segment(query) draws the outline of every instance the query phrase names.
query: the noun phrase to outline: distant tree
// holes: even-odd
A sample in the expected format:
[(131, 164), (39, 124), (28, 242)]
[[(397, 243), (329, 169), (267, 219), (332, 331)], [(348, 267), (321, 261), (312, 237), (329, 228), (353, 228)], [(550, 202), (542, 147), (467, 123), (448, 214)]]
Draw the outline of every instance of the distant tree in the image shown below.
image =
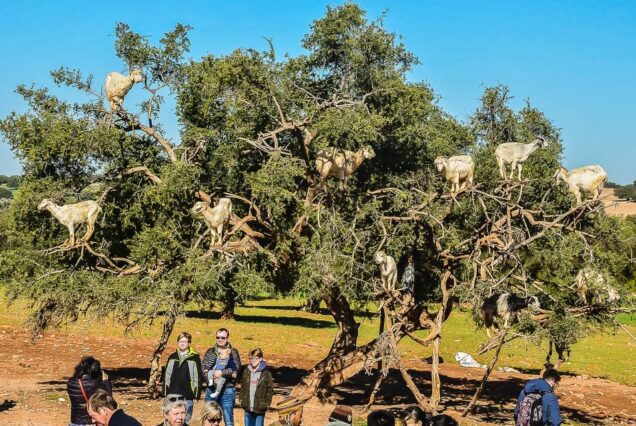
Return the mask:
[(12, 188), (17, 188), (20, 184), (21, 180), (21, 176), (15, 175), (13, 175), (8, 177), (6, 183), (7, 187)]
[(604, 186), (607, 188), (620, 188), (621, 186), (621, 185), (614, 182), (608, 181)]
[(13, 194), (12, 191), (6, 188), (2, 187), (0, 187), (0, 198), (7, 199), (13, 198)]
[(622, 186), (616, 189), (615, 190), (615, 195), (619, 198), (625, 199), (631, 201), (636, 201), (636, 180), (634, 183), (627, 185)]
[(0, 184), (6, 184), (9, 178), (8, 176), (4, 175), (0, 175)]

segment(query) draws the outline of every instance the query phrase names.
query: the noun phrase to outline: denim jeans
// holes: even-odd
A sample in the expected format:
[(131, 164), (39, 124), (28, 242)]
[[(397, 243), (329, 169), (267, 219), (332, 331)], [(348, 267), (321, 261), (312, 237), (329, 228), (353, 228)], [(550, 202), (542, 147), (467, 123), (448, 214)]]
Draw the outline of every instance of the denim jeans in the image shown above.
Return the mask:
[(244, 414), (244, 420), (245, 426), (264, 426), (265, 413), (255, 413), (247, 411), (245, 411)]
[(185, 423), (190, 423), (191, 419), (192, 419), (194, 402), (193, 400), (185, 400), (186, 406), (186, 412)]
[(235, 401), (236, 389), (233, 387), (225, 387), (221, 393), (216, 400), (211, 398), (212, 391), (209, 387), (206, 391), (205, 400), (207, 402), (215, 400), (221, 406), (223, 413), (223, 421), (225, 426), (234, 426), (234, 413), (233, 413)]

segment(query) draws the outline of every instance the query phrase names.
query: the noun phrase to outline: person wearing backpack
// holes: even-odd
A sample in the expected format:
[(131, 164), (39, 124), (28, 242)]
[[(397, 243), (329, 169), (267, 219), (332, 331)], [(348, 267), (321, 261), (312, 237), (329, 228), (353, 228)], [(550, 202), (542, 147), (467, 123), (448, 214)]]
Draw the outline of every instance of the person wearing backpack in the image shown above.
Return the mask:
[(560, 381), (561, 377), (556, 370), (549, 368), (544, 373), (541, 379), (536, 379), (529, 381), (519, 395), (515, 411), (515, 424), (518, 426), (556, 426), (561, 425), (562, 421), (559, 408), (559, 403), (554, 391)]

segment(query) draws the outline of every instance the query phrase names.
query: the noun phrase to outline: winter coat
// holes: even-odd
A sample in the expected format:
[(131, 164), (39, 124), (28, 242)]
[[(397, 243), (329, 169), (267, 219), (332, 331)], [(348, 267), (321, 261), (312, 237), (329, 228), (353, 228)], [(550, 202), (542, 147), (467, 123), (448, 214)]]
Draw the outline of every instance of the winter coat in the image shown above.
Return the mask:
[(202, 387), (203, 379), (203, 375), (200, 357), (197, 352), (190, 348), (190, 351), (186, 357), (180, 361), (178, 351), (175, 351), (168, 359), (164, 375), (164, 396), (171, 394), (178, 394), (183, 396), (187, 400), (199, 399)]
[[(203, 369), (206, 372), (213, 369), (217, 358), (219, 349), (217, 344), (208, 349), (206, 352), (202, 363)], [(225, 368), (222, 372), (222, 376), (227, 379), (224, 386), (226, 388), (234, 387), (236, 379), (231, 375), (236, 371), (231, 368)], [(231, 357), (236, 367), (240, 369), (241, 364), (240, 360), (240, 356), (237, 350), (228, 343), (228, 345), (231, 349)], [(207, 384), (210, 386), (212, 384)]]
[[(87, 400), (82, 393), (78, 378), (72, 378), (67, 381), (67, 390), (71, 407), (71, 423), (78, 424), (92, 424), (92, 420), (88, 414), (86, 404)], [(87, 398), (89, 399), (98, 389), (103, 389), (112, 395), (112, 386), (110, 380), (95, 379), (87, 375), (81, 376), (81, 383)]]
[[(273, 395), (273, 379), (265, 361), (261, 361), (258, 367), (254, 370), (250, 364), (244, 370), (241, 379), (240, 403), (243, 410), (255, 413), (265, 413), (271, 403)], [(254, 405), (250, 411), (250, 382), (252, 373), (260, 373), (254, 397)]]
[(127, 414), (121, 409), (117, 409), (113, 414), (109, 420), (108, 426), (143, 426), (138, 420), (131, 416)]
[(518, 397), (517, 405), (515, 411), (515, 418), (517, 417), (521, 403), (527, 394), (536, 393), (543, 393), (542, 404), (542, 419), (545, 426), (559, 426), (562, 422), (559, 407), (558, 399), (554, 393), (552, 388), (544, 379), (535, 379), (528, 382)]

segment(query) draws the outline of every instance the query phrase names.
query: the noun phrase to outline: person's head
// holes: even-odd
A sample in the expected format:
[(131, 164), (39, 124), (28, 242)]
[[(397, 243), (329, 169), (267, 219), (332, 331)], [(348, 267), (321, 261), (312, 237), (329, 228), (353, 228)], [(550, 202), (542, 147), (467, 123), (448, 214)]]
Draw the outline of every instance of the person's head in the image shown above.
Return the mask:
[(226, 346), (229, 341), (229, 330), (225, 328), (222, 328), (218, 329), (215, 336), (216, 340), (216, 344), (219, 346)]
[(250, 364), (253, 368), (257, 368), (262, 360), (263, 360), (263, 353), (261, 349), (259, 348), (255, 348), (257, 349), (252, 349), (249, 354), (249, 360)]
[(222, 410), (218, 403), (214, 401), (209, 401), (211, 402), (206, 402), (204, 406), (201, 411), (200, 418), (201, 416), (201, 426), (220, 426), (223, 419)]
[(178, 335), (177, 339), (178, 345), (179, 350), (183, 352), (189, 350), (192, 341), (192, 337), (190, 333), (186, 332), (183, 332)]
[(223, 359), (227, 359), (230, 358), (231, 354), (231, 350), (228, 346), (227, 348), (223, 348), (219, 349), (218, 354), (219, 358)]
[(552, 387), (553, 391), (557, 386), (561, 379), (560, 375), (555, 369), (551, 368), (547, 368), (543, 374), (543, 379)]
[(426, 423), (426, 414), (419, 406), (415, 406), (404, 408), (400, 414), (400, 418), (404, 421), (405, 426), (424, 426)]
[(395, 416), (391, 412), (384, 410), (376, 410), (369, 414), (367, 418), (367, 426), (395, 426)]
[(117, 408), (117, 403), (109, 393), (102, 389), (98, 389), (90, 398), (87, 404), (87, 411), (94, 423), (98, 426), (106, 426), (112, 414)]
[(297, 398), (292, 396), (289, 396), (280, 401), (276, 406), (278, 413), (279, 421), (284, 424), (291, 426), (299, 426), (302, 424), (303, 412), (303, 406), (304, 402)]
[(80, 378), (87, 375), (94, 379), (100, 379), (102, 376), (101, 364), (98, 360), (91, 356), (86, 356), (81, 359), (79, 363), (75, 367), (74, 374), (73, 378)]
[(163, 401), (162, 410), (165, 422), (163, 423), (170, 426), (182, 426), (185, 424), (186, 408), (185, 397), (178, 394), (168, 394)]

